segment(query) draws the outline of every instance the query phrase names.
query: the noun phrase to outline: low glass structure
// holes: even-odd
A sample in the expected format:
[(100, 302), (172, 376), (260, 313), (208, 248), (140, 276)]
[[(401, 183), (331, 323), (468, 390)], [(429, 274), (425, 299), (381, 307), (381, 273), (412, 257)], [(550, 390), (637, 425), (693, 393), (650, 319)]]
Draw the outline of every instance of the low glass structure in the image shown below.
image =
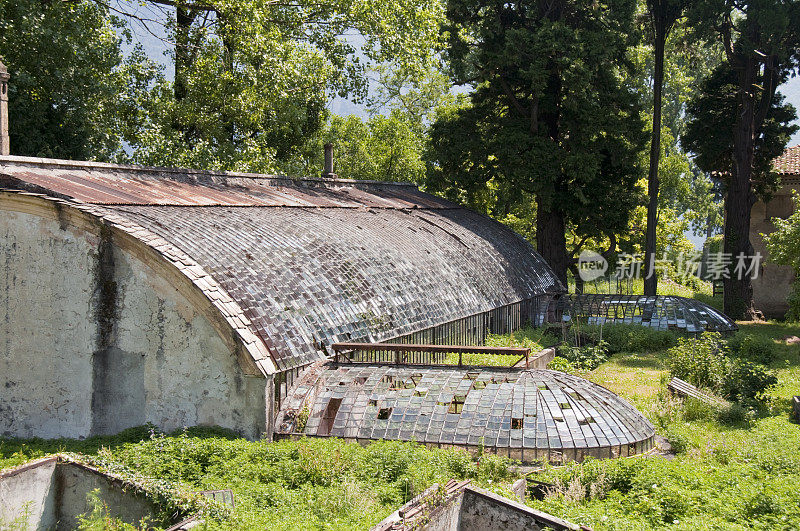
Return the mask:
[(402, 366), (371, 364), (344, 365), (331, 362), (312, 369), (295, 389), (278, 417), (277, 436), (332, 436), (363, 443), (382, 439), (416, 441), (434, 447), (459, 447), (509, 456), (524, 463), (580, 461), (586, 457), (607, 458), (640, 454), (653, 448), (654, 427), (632, 405), (605, 388), (581, 378), (556, 371), (503, 368), (469, 368)]

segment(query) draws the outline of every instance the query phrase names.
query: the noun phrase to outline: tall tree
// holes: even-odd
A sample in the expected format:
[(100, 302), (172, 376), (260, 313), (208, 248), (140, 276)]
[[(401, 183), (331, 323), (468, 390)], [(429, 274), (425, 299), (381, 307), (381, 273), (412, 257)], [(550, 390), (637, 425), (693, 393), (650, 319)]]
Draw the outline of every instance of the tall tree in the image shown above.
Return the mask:
[[(648, 190), (649, 200), (647, 210), (647, 223), (645, 245), (645, 273), (653, 272), (653, 262), (656, 251), (656, 230), (658, 222), (659, 169), (659, 161), (661, 150), (661, 125), (662, 97), (664, 78), (664, 57), (667, 38), (673, 26), (682, 15), (686, 4), (686, 0), (647, 0), (647, 7), (650, 19), (654, 54), (653, 101), (653, 116), (648, 181)], [(654, 274), (646, 274), (644, 281), (644, 295), (653, 295), (657, 294), (657, 282), (658, 276)]]
[[(152, 32), (166, 31), (175, 67), (174, 82), (161, 81), (155, 88), (150, 102), (143, 102), (146, 110), (141, 128), (131, 132), (130, 144), (135, 148), (132, 161), (151, 164), (183, 165), (274, 172), (299, 155), (307, 140), (320, 132), (328, 115), (326, 106), (335, 95), (361, 101), (368, 95), (367, 66), (392, 62), (411, 69), (414, 63), (424, 64), (438, 37), (442, 5), (439, 1), (409, 0), (349, 0), (276, 2), (272, 0), (146, 0), (142, 3), (165, 8), (166, 27)], [(140, 15), (126, 3), (116, 2), (117, 9), (133, 20)]]
[[(728, 117), (717, 116), (721, 121), (726, 118), (733, 121), (730, 128), (719, 130), (732, 133), (725, 138), (713, 131), (708, 131), (709, 137), (705, 139), (695, 137), (696, 142), (689, 142), (699, 159), (707, 161), (717, 158), (715, 170), (726, 176), (724, 253), (737, 263), (741, 258), (745, 271), (753, 264), (749, 258), (754, 252), (749, 236), (751, 211), (760, 189), (769, 189), (769, 182), (764, 180), (770, 172), (771, 157), (776, 155), (769, 137), (768, 126), (776, 127), (785, 122), (780, 114), (786, 110), (775, 90), (800, 65), (800, 2), (779, 0), (743, 2), (736, 0), (718, 0), (699, 4), (693, 14), (697, 26), (706, 28), (720, 37), (727, 59), (727, 71), (719, 70), (712, 82), (717, 84), (718, 95), (723, 98), (714, 105), (701, 104), (704, 94), (700, 97), (694, 113), (697, 129), (703, 129), (702, 121), (715, 117), (723, 105), (727, 105)], [(724, 282), (724, 311), (737, 320), (756, 316), (750, 275), (738, 275), (732, 270)], [(786, 142), (789, 137), (773, 130), (773, 141)], [(726, 87), (734, 88), (733, 99)]]
[(625, 55), (634, 38), (633, 20), (635, 1), (619, 0), (600, 4), (589, 0), (546, 0), (500, 3), (483, 0), (449, 0), (447, 7), (448, 58), (456, 83), (471, 85), (470, 105), (442, 117), (432, 125), (429, 186), (433, 191), (454, 187), (477, 192), (491, 182), (515, 191), (512, 197), (524, 198), (527, 193), (536, 197), (536, 247), (566, 286), (569, 261), (565, 234), (569, 224), (584, 239), (620, 230), (625, 226), (630, 210), (640, 199), (635, 186), (640, 170), (637, 156), (646, 140), (635, 94), (622, 84), (631, 66)]
[(12, 76), (9, 90), (11, 154), (72, 159), (95, 159), (106, 160), (121, 152), (125, 118), (131, 113), (126, 103), (136, 99), (135, 93), (141, 88), (140, 80), (151, 77), (153, 66), (136, 51), (130, 61), (125, 62), (121, 48), (122, 40), (131, 38), (122, 28), (122, 22), (111, 16), (107, 8), (88, 2), (43, 2), (39, 0), (0, 0), (0, 53)]

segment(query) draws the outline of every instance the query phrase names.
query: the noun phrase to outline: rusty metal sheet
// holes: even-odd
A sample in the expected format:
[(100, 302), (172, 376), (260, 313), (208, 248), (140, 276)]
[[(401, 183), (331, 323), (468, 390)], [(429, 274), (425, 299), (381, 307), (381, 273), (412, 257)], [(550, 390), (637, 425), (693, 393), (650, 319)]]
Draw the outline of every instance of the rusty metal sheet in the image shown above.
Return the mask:
[(9, 162), (0, 160), (0, 172), (15, 179), (20, 186), (71, 198), (86, 203), (106, 205), (200, 206), (326, 207), (331, 208), (422, 208), (437, 209), (456, 208), (452, 203), (421, 192), (413, 185), (390, 183), (327, 181), (319, 179), (300, 180), (219, 173), (204, 173), (198, 176), (194, 171), (164, 170), (160, 174), (157, 170), (87, 164), (82, 167), (76, 163), (66, 167), (16, 160)]

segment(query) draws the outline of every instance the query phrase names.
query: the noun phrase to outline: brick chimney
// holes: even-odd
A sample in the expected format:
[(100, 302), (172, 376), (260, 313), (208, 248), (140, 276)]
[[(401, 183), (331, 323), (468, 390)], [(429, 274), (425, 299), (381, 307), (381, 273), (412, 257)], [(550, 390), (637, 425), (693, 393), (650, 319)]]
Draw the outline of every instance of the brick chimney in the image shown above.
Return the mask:
[(330, 178), (335, 179), (339, 177), (334, 172), (334, 149), (332, 143), (326, 143), (324, 146), (324, 168), (322, 172), (322, 178)]
[(0, 156), (10, 154), (9, 124), (8, 123), (8, 83), (10, 76), (5, 65), (0, 60)]

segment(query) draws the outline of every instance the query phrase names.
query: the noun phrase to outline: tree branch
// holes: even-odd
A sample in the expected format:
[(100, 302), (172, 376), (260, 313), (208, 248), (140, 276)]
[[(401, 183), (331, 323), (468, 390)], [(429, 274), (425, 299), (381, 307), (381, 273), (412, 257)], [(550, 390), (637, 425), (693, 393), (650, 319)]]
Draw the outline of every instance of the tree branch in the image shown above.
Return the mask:
[(502, 75), (498, 75), (499, 79), (502, 86), (506, 94), (514, 107), (522, 116), (526, 116), (528, 114), (525, 109), (516, 97), (513, 91), (508, 83)]

